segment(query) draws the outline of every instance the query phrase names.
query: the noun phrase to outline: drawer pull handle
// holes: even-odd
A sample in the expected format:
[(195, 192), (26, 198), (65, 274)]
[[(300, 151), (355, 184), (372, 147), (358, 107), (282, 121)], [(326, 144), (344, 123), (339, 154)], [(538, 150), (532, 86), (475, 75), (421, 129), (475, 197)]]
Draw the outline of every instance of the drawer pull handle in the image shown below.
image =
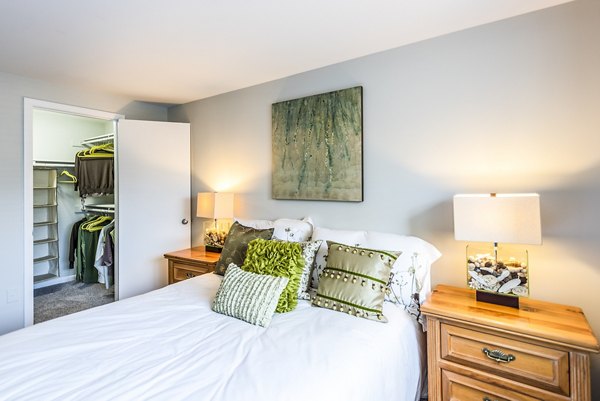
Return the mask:
[(503, 351), (499, 350), (488, 350), (490, 349), (483, 347), (482, 351), (488, 358), (493, 360), (497, 362), (508, 363), (515, 360), (516, 358), (514, 355), (510, 354), (505, 354)]
[(189, 278), (187, 279), (195, 277), (196, 275), (192, 273), (186, 273), (186, 277)]
[(486, 396), (484, 398), (483, 396), (483, 401), (496, 401), (498, 400), (493, 400), (490, 398)]

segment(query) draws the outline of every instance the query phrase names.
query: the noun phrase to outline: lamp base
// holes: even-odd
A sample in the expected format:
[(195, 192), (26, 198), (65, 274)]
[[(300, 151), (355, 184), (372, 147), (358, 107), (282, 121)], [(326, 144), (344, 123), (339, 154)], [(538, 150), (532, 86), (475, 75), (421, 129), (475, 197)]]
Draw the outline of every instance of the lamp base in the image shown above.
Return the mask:
[(485, 302), (519, 309), (519, 297), (515, 296), (509, 296), (482, 291), (476, 290), (476, 300), (479, 302)]
[(205, 245), (205, 250), (211, 252), (217, 253), (221, 253), (223, 248), (221, 247), (214, 246), (210, 245)]

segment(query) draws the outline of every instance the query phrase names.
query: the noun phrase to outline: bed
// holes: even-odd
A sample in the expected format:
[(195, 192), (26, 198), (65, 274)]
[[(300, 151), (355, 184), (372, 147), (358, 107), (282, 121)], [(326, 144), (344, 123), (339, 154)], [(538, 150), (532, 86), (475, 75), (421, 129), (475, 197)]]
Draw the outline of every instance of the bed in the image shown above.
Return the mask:
[[(335, 401), (417, 401), (426, 385), (425, 339), (419, 305), (430, 292), (430, 267), (441, 255), (435, 247), (419, 238), (371, 231), (348, 231), (315, 227), (310, 217), (301, 220), (289, 219), (236, 221), (230, 230), (215, 272), (226, 275), (207, 274), (171, 285), (142, 295), (56, 319), (0, 336), (0, 400), (115, 400), (290, 401), (320, 400)], [(248, 271), (253, 261), (266, 266), (276, 266), (275, 253), (260, 254), (272, 248), (296, 252), (295, 264), (301, 274), (300, 285), (285, 295), (296, 307), (288, 313), (272, 313), (285, 296), (278, 293), (270, 298), (273, 308), (266, 316), (271, 323), (266, 329), (217, 312), (223, 299), (243, 295), (245, 287), (234, 286), (228, 291), (224, 289), (238, 276), (262, 282), (289, 281), (285, 278), (244, 272), (229, 262), (235, 260)], [(377, 314), (364, 313), (362, 301), (342, 298), (345, 291), (353, 295), (357, 291), (378, 299)], [(244, 307), (254, 303), (266, 305), (260, 291), (246, 295)], [(378, 285), (370, 275), (371, 268), (387, 272)], [(327, 299), (346, 303), (347, 309), (340, 313), (342, 304), (328, 304)], [(344, 290), (328, 298), (327, 288)], [(354, 264), (337, 266), (337, 261)]]
[(246, 401), (293, 400), (395, 400), (402, 401), (418, 399), (424, 378), (425, 360), (424, 338), (420, 326), (403, 309), (389, 303), (383, 308), (390, 322), (382, 324), (311, 306), (308, 301), (301, 301), (294, 312), (275, 315), (268, 330), (212, 311), (210, 306), (222, 278), (215, 274), (206, 274), (146, 294), (32, 326), (0, 337), (0, 400), (242, 400)]

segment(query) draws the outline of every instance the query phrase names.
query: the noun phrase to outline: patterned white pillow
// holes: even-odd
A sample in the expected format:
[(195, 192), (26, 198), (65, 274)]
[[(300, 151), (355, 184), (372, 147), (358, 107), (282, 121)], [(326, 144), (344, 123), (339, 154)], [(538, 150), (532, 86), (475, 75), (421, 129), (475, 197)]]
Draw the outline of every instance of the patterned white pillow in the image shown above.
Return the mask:
[(402, 252), (392, 267), (390, 278), (388, 285), (389, 290), (384, 300), (404, 307), (408, 313), (423, 325), (424, 322), (420, 312), (420, 306), (428, 296), (431, 291), (430, 274), (431, 265), (441, 256), (440, 252), (431, 244), (417, 237), (371, 231), (367, 231), (365, 241), (360, 245), (368, 248), (392, 250)]
[(243, 271), (240, 267), (232, 263), (228, 267), (222, 282), (216, 294), (212, 307), (213, 311), (226, 315), (266, 328), (270, 323), (280, 297), (289, 280), (287, 277), (277, 277)]
[(302, 247), (302, 255), (305, 261), (305, 262), (298, 290), (298, 299), (309, 300), (311, 299), (310, 295), (308, 291), (309, 289), (310, 279), (314, 264), (317, 253), (321, 246), (322, 242), (320, 239), (316, 241), (309, 241), (299, 242)]

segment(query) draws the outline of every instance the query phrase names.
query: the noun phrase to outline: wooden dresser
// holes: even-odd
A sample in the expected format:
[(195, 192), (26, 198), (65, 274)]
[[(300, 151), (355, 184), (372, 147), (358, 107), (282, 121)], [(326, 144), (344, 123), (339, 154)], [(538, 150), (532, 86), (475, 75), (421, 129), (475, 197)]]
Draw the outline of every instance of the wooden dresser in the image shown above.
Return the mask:
[(188, 279), (200, 275), (214, 271), (216, 264), (220, 257), (220, 253), (206, 251), (204, 247), (201, 246), (163, 254), (168, 261), (168, 276), (169, 284)]
[(570, 400), (591, 401), (589, 352), (599, 352), (599, 344), (580, 308), (520, 298), (521, 308), (517, 309), (476, 301), (474, 290), (439, 285), (433, 292), (430, 298), (421, 308), (427, 319), (429, 401), (468, 401), (472, 400), (483, 401), (565, 401)]

